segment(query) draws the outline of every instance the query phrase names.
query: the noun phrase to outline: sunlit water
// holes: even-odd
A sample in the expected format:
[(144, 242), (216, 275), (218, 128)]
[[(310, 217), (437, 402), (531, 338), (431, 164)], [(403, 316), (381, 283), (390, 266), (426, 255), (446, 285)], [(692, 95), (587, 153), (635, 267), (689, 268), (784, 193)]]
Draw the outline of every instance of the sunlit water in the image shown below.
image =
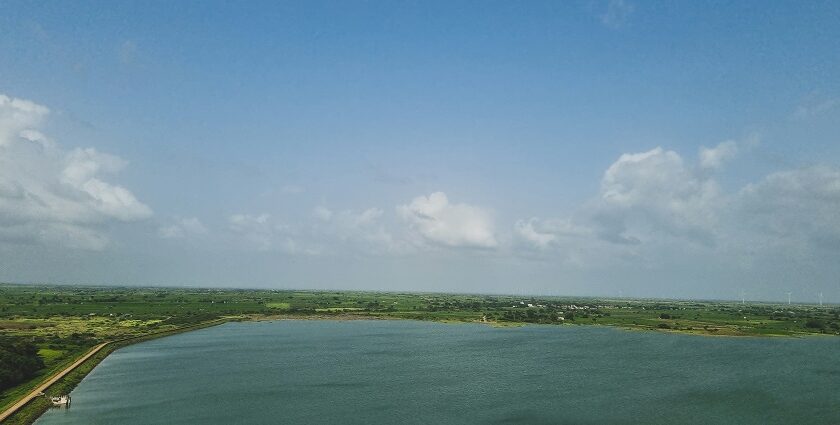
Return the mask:
[(110, 355), (72, 392), (72, 408), (49, 410), (37, 425), (68, 424), (496, 424), (840, 424), (840, 338), (732, 338), (691, 336), (579, 326), (532, 326), (498, 329), (482, 325), (395, 321), (280, 321), (251, 323), (232, 323), (126, 347)]

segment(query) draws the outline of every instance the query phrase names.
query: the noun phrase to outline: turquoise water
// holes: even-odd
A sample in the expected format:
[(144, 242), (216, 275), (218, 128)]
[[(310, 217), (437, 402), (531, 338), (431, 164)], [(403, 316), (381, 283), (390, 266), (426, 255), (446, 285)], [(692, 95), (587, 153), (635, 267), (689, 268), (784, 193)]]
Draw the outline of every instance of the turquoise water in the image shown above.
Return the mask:
[(36, 424), (549, 424), (840, 424), (840, 338), (715, 338), (579, 326), (531, 326), (501, 329), (480, 325), (398, 321), (279, 321), (251, 323), (232, 323), (125, 347), (108, 357), (72, 392), (72, 408), (49, 410)]

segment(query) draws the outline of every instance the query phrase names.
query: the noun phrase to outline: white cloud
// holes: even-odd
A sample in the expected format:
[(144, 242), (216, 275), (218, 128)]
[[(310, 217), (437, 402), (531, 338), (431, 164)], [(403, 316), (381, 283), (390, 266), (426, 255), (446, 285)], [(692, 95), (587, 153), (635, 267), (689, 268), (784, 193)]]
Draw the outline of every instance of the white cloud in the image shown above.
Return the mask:
[(176, 239), (185, 237), (185, 233), (183, 229), (176, 224), (167, 226), (162, 226), (158, 228), (158, 236), (165, 239)]
[(161, 238), (170, 239), (183, 238), (189, 235), (203, 235), (207, 233), (207, 229), (197, 217), (179, 219), (176, 223), (166, 226), (161, 226), (158, 230), (158, 234)]
[(271, 215), (264, 213), (262, 214), (234, 214), (228, 218), (229, 228), (235, 235), (249, 246), (261, 251), (267, 251), (278, 250), (291, 255), (303, 254), (308, 255), (318, 255), (321, 251), (316, 248), (307, 246), (295, 237), (295, 231), (293, 227), (283, 223), (279, 223), (272, 219)]
[(109, 222), (142, 220), (152, 215), (151, 209), (136, 199), (128, 189), (105, 181), (103, 177), (117, 173), (128, 164), (118, 157), (98, 152), (92, 148), (82, 148), (66, 151), (39, 131), (39, 127), (49, 112), (47, 108), (29, 101), (0, 95), (0, 229), (0, 239), (22, 242), (36, 242), (76, 248), (103, 249), (109, 240), (100, 227)]
[(773, 239), (777, 242), (783, 241), (827, 247), (840, 251), (840, 169), (824, 166), (814, 166), (806, 168), (773, 173), (756, 183), (748, 185), (739, 192), (736, 213), (744, 217), (744, 226), (752, 229), (755, 234)]
[(570, 219), (549, 219), (545, 220), (537, 218), (532, 218), (528, 220), (519, 220), (515, 223), (514, 228), (517, 236), (528, 244), (540, 249), (545, 249), (556, 245), (565, 239), (591, 236), (592, 232), (590, 228), (577, 224)]
[(725, 141), (712, 148), (701, 147), (699, 152), (700, 164), (701, 167), (707, 169), (717, 169), (722, 167), (724, 163), (734, 158), (738, 153), (738, 146), (736, 142), (732, 141)]
[[(679, 276), (682, 268), (696, 269), (703, 273), (758, 273), (789, 280), (804, 269), (826, 274), (833, 266), (825, 261), (840, 252), (840, 168), (825, 166), (816, 166), (773, 173), (739, 190), (725, 193), (716, 180), (717, 173), (707, 173), (702, 154), (696, 164), (687, 163), (677, 152), (657, 148), (646, 152), (621, 155), (604, 173), (599, 194), (564, 218), (543, 220), (535, 218), (517, 221), (513, 229), (518, 241), (533, 249), (517, 251), (521, 256), (545, 259), (579, 269), (608, 270), (613, 267), (630, 270), (658, 269)], [(716, 167), (724, 167), (726, 160), (711, 163)], [(741, 146), (750, 147), (749, 142), (741, 142)]]
[(343, 239), (348, 240), (354, 239), (365, 243), (371, 248), (378, 250), (394, 251), (399, 249), (400, 245), (386, 229), (380, 221), (384, 212), (378, 208), (370, 208), (359, 213), (352, 211), (344, 211), (338, 214), (334, 220), (337, 225), (336, 231)]
[(15, 98), (11, 98), (0, 93), (0, 147), (14, 143), (17, 138), (24, 138), (32, 141), (36, 138), (40, 139), (44, 137), (35, 129), (49, 113), (49, 109), (43, 106), (27, 100)]
[(273, 245), (273, 235), (275, 230), (269, 221), (271, 216), (267, 214), (252, 215), (248, 214), (234, 214), (228, 218), (229, 227), (232, 231), (243, 236), (245, 240), (254, 245), (258, 250), (269, 250)]
[(638, 237), (648, 236), (652, 232), (662, 232), (678, 237), (686, 237), (694, 241), (706, 243), (711, 242), (716, 223), (716, 213), (724, 201), (717, 183), (714, 179), (695, 173), (676, 152), (656, 148), (648, 152), (623, 155), (605, 171), (601, 184), (601, 196), (596, 204), (593, 218), (600, 226), (599, 232), (604, 238), (622, 242), (632, 242)]
[(341, 243), (355, 253), (367, 252), (382, 253), (388, 252), (392, 253), (402, 251), (406, 248), (405, 243), (396, 239), (386, 228), (383, 222), (384, 211), (378, 208), (369, 208), (360, 212), (352, 210), (332, 211), (325, 207), (319, 207), (314, 210), (314, 214), (319, 222), (313, 225), (311, 237), (336, 250)]
[(328, 221), (332, 218), (333, 212), (327, 208), (322, 206), (318, 206), (313, 210), (313, 214), (319, 219), (323, 221)]
[(686, 163), (679, 154), (659, 147), (646, 152), (621, 155), (605, 172), (602, 178), (599, 196), (584, 204), (572, 217), (541, 220), (534, 218), (517, 222), (514, 228), (520, 239), (537, 248), (562, 247), (569, 250), (574, 246), (580, 248), (583, 244), (604, 243), (636, 250), (633, 246), (673, 239), (701, 245), (712, 245), (716, 243), (720, 220), (720, 213), (729, 201), (721, 192), (716, 180)]
[(383, 214), (382, 210), (378, 208), (370, 208), (361, 212), (357, 212), (350, 210), (342, 211), (331, 216), (341, 229), (347, 230), (369, 228), (376, 225)]
[(436, 244), (455, 247), (496, 248), (498, 244), (495, 234), (493, 218), (489, 212), (481, 208), (465, 204), (450, 204), (446, 195), (441, 192), (435, 192), (428, 196), (420, 196), (414, 199), (410, 204), (397, 207), (397, 211), (401, 218), (410, 224), (411, 229), (425, 240)]
[(108, 245), (109, 239), (105, 234), (97, 229), (85, 226), (58, 222), (22, 222), (12, 224), (0, 225), (0, 241), (28, 244), (35, 242), (49, 246), (60, 246), (71, 249), (102, 250)]
[(793, 113), (793, 118), (802, 120), (821, 115), (840, 107), (840, 98), (828, 98), (830, 99), (811, 100), (810, 102), (799, 105)]
[(539, 219), (533, 218), (529, 220), (518, 220), (515, 224), (515, 230), (519, 236), (529, 243), (543, 250), (556, 241), (557, 236), (550, 232), (547, 232), (536, 228), (535, 223)]

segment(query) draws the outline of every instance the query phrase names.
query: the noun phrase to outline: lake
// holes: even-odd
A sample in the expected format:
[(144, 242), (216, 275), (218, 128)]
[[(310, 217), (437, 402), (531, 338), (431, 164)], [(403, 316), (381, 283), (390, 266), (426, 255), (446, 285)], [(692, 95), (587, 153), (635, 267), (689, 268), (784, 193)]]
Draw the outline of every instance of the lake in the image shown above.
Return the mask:
[(89, 374), (73, 392), (71, 409), (51, 409), (37, 421), (37, 425), (76, 424), (465, 424), (840, 424), (840, 338), (746, 338), (708, 337), (585, 326), (533, 326), (498, 328), (477, 324), (450, 324), (410, 321), (329, 321), (301, 320), (227, 324), (136, 344), (114, 352)]

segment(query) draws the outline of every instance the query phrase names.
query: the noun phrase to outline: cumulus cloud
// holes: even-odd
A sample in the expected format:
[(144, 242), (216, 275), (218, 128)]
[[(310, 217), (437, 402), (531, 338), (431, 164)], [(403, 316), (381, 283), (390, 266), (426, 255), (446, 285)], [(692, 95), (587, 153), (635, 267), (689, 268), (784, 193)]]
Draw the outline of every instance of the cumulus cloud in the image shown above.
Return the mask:
[(706, 243), (711, 242), (716, 223), (716, 213), (724, 201), (717, 183), (714, 179), (698, 174), (675, 151), (668, 151), (658, 147), (648, 152), (623, 155), (607, 169), (602, 179), (600, 199), (595, 205), (594, 221), (601, 225), (600, 234), (605, 238), (625, 242), (641, 236), (630, 234), (634, 229), (641, 233), (661, 232), (678, 237), (686, 237), (694, 241)]
[(777, 240), (791, 240), (840, 250), (840, 169), (824, 166), (814, 166), (806, 168), (772, 173), (760, 181), (746, 186), (738, 194), (737, 212), (750, 219), (744, 221), (745, 225), (755, 229), (757, 234), (765, 235)]
[(717, 169), (722, 167), (724, 163), (734, 158), (738, 153), (738, 146), (736, 142), (732, 141), (728, 141), (718, 144), (716, 147), (712, 148), (701, 147), (699, 152), (700, 164), (701, 167), (707, 169)]
[(409, 227), (427, 242), (452, 247), (494, 248), (498, 246), (492, 215), (487, 210), (467, 204), (451, 204), (444, 192), (436, 192), (426, 196), (415, 197), (410, 204), (397, 206), (398, 215), (411, 226)]
[(543, 220), (536, 219), (522, 220), (516, 223), (515, 230), (520, 239), (539, 249), (562, 245), (574, 237), (577, 244), (586, 243), (587, 238), (615, 245), (632, 246), (659, 239), (670, 238), (705, 245), (715, 244), (720, 222), (720, 213), (730, 201), (721, 191), (717, 181), (688, 163), (676, 152), (658, 147), (647, 152), (623, 154), (605, 171), (601, 181), (599, 195), (583, 205), (572, 217)]
[(174, 239), (183, 238), (192, 235), (203, 235), (207, 233), (207, 229), (199, 219), (194, 217), (178, 219), (174, 224), (159, 227), (158, 234), (161, 238), (170, 239)]
[(38, 130), (49, 113), (48, 108), (27, 100), (17, 99), (0, 94), (0, 240), (57, 244), (72, 248), (102, 249), (108, 244), (108, 238), (101, 227), (110, 222), (126, 222), (144, 219), (152, 215), (151, 209), (140, 201), (126, 188), (106, 181), (105, 177), (115, 175), (128, 164), (122, 158), (99, 152), (92, 148), (79, 148), (66, 151)]
[[(517, 221), (513, 228), (516, 238), (522, 245), (521, 255), (547, 258), (569, 264), (592, 266), (602, 269), (623, 264), (636, 268), (656, 268), (676, 270), (680, 267), (695, 267), (705, 261), (714, 263), (713, 269), (751, 270), (760, 264), (762, 269), (789, 274), (790, 264), (804, 265), (825, 271), (826, 264), (817, 259), (840, 252), (840, 168), (822, 165), (775, 172), (737, 190), (725, 192), (715, 178), (721, 173), (707, 171), (724, 167), (734, 148), (726, 142), (699, 156), (696, 164), (687, 161), (676, 152), (660, 148), (622, 155), (604, 172), (599, 193), (565, 217), (550, 219), (531, 218)], [(745, 141), (741, 146), (750, 147)]]
[(557, 236), (551, 232), (536, 228), (539, 223), (538, 218), (533, 218), (529, 220), (518, 220), (515, 224), (515, 228), (516, 234), (527, 242), (542, 250), (548, 247), (557, 240)]

